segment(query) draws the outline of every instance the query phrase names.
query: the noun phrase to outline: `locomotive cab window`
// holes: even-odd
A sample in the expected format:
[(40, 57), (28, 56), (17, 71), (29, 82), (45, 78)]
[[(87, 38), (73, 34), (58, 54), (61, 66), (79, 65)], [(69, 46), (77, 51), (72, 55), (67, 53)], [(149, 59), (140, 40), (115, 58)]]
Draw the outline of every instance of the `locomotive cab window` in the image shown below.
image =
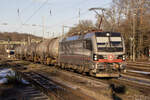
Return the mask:
[(103, 52), (122, 52), (123, 50), (122, 38), (120, 34), (121, 33), (114, 33), (108, 34), (110, 33), (106, 34), (108, 33), (100, 33), (98, 34), (97, 34), (96, 38), (98, 51)]
[(92, 49), (92, 41), (90, 40), (86, 40), (85, 43), (85, 48), (91, 51)]
[(123, 46), (122, 43), (121, 37), (110, 37), (111, 46), (114, 47), (122, 47)]

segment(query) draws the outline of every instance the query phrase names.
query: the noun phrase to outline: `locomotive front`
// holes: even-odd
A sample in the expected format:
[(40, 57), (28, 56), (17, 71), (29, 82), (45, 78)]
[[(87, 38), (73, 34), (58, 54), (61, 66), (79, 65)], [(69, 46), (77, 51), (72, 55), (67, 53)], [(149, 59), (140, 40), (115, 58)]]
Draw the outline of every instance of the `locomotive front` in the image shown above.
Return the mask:
[(98, 77), (118, 77), (120, 74), (120, 72), (125, 71), (125, 46), (123, 38), (120, 33), (112, 32), (95, 32), (95, 33), (92, 39), (93, 45), (93, 54), (92, 52), (93, 58), (93, 68), (92, 73), (96, 73), (95, 75)]

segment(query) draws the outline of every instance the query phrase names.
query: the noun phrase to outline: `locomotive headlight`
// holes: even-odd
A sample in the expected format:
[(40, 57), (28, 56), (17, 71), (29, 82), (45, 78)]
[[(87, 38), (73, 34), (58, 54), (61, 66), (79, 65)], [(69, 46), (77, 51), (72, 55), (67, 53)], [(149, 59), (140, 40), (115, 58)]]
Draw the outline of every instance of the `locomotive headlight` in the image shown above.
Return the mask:
[(95, 58), (97, 58), (97, 55), (94, 55)]
[(96, 62), (98, 59), (96, 54), (94, 54), (93, 57), (93, 58)]
[(126, 59), (125, 55), (123, 55), (122, 58), (123, 61), (127, 60)]
[(110, 36), (110, 33), (107, 33), (106, 36)]
[(97, 58), (94, 58), (95, 61), (97, 61)]

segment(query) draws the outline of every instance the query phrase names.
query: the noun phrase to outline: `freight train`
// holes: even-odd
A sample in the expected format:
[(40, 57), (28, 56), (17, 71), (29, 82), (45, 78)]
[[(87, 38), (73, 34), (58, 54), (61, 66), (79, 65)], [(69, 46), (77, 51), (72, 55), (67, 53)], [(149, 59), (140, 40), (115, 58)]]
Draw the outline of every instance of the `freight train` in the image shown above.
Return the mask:
[(59, 37), (46, 40), (38, 44), (34, 44), (23, 46), (17, 47), (16, 50), (15, 54), (18, 59), (28, 60), (33, 61), (37, 63), (39, 63), (51, 65), (55, 65), (61, 68), (66, 69), (70, 69), (80, 73), (88, 73), (93, 76), (100, 77), (119, 77), (121, 73), (125, 71), (126, 67), (125, 56), (125, 45), (124, 40), (120, 33), (114, 32), (92, 32), (85, 34), (81, 35), (77, 35), (65, 37)]

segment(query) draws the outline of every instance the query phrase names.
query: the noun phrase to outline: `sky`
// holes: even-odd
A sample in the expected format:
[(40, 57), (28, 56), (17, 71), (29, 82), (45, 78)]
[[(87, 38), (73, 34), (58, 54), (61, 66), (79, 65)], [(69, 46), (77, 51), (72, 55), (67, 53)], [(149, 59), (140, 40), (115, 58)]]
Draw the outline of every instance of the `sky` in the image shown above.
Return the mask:
[[(79, 9), (80, 11), (80, 20), (91, 20), (94, 22), (96, 21), (95, 17), (95, 13), (93, 11), (89, 11), (88, 9), (94, 7), (98, 7), (109, 8), (112, 0), (0, 0), (0, 32), (17, 32), (33, 34), (34, 35), (47, 37), (58, 36), (62, 34), (62, 26), (64, 25), (69, 27), (65, 28), (65, 32), (67, 32), (69, 28), (75, 26), (79, 21)], [(43, 32), (43, 28), (44, 30), (44, 35)]]

